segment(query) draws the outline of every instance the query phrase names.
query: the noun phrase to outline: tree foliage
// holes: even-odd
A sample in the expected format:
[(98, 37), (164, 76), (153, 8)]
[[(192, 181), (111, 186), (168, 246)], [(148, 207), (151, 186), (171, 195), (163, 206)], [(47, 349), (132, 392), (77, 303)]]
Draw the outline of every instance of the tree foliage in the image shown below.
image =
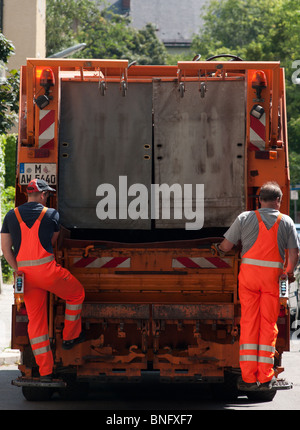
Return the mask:
[(148, 24), (143, 30), (137, 30), (130, 26), (130, 19), (126, 16), (120, 15), (115, 13), (104, 5), (103, 1), (98, 0), (94, 1), (88, 0), (65, 0), (61, 1), (53, 0), (47, 0), (47, 25), (46, 29), (47, 37), (47, 56), (51, 55), (56, 52), (78, 43), (86, 43), (86, 48), (82, 51), (74, 55), (74, 57), (81, 58), (96, 58), (127, 59), (130, 61), (136, 61), (140, 64), (163, 64), (166, 62), (167, 54), (165, 47), (158, 39), (152, 26)]
[[(8, 71), (7, 64), (9, 57), (14, 54), (14, 47), (12, 43), (6, 39), (4, 35), (0, 32), (0, 66), (1, 72), (0, 89), (0, 200), (1, 215), (0, 225), (3, 217), (7, 210), (13, 207), (15, 188), (8, 185), (6, 173), (10, 170), (6, 168), (7, 159), (5, 159), (5, 153), (8, 158), (10, 157), (9, 151), (6, 151), (6, 141), (4, 134), (8, 133), (14, 124), (17, 118), (19, 95), (19, 72), (15, 70)], [(2, 276), (2, 266), (3, 268), (3, 277), (4, 281), (7, 281), (11, 275), (12, 271), (3, 257), (1, 257), (0, 264), (0, 276)], [(12, 165), (15, 166), (15, 160)]]
[(221, 50), (231, 51), (249, 61), (268, 60), (292, 61), (295, 56), (300, 45), (298, 36), (300, 27), (299, 18), (299, 7), (296, 0), (257, 0), (211, 0), (205, 8), (203, 17), (204, 25), (193, 39), (193, 48), (205, 56), (212, 55)]
[(4, 35), (0, 32), (0, 70), (6, 72), (6, 77), (1, 76), (0, 85), (0, 134), (8, 132), (13, 126), (17, 118), (19, 97), (19, 72), (16, 70), (8, 70), (6, 65), (9, 58), (14, 52), (14, 47), (12, 43), (6, 39)]
[(6, 180), (7, 176), (5, 155), (6, 139), (4, 136), (12, 127), (14, 125), (17, 118), (19, 94), (19, 73), (15, 70), (8, 71), (6, 65), (10, 56), (14, 54), (14, 47), (12, 43), (6, 39), (4, 35), (0, 32), (0, 68), (6, 75), (1, 75), (0, 84), (0, 193), (1, 195), (4, 188), (9, 185)]
[(13, 42), (8, 41), (2, 33), (0, 33), (0, 60), (6, 64), (7, 63), (10, 56), (14, 54), (14, 47), (12, 43)]

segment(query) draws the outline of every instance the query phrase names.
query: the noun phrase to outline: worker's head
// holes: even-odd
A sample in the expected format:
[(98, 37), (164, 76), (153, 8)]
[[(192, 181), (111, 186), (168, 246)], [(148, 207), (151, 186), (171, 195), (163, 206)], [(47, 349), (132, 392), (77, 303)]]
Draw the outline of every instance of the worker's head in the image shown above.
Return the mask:
[(34, 179), (28, 184), (27, 189), (28, 198), (28, 202), (37, 202), (42, 204), (45, 205), (50, 194), (50, 192), (56, 192), (56, 190), (50, 187), (46, 181), (39, 179)]
[(261, 188), (259, 198), (262, 207), (268, 207), (276, 209), (280, 209), (279, 208), (281, 204), (282, 196), (282, 192), (279, 185), (275, 182), (266, 182)]

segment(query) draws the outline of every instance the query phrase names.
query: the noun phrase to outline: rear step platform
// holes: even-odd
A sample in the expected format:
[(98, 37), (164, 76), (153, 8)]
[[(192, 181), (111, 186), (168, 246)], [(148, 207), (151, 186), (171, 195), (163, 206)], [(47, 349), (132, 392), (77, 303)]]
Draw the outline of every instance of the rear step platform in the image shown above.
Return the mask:
[(271, 387), (277, 390), (283, 390), (292, 389), (293, 387), (293, 383), (291, 382), (289, 382), (284, 379), (277, 379), (275, 384)]
[(41, 382), (39, 378), (30, 378), (20, 377), (15, 380), (11, 380), (11, 384), (20, 387), (31, 387), (52, 388), (64, 388), (67, 386), (66, 382), (65, 382), (60, 379), (54, 379), (50, 381), (45, 382)]

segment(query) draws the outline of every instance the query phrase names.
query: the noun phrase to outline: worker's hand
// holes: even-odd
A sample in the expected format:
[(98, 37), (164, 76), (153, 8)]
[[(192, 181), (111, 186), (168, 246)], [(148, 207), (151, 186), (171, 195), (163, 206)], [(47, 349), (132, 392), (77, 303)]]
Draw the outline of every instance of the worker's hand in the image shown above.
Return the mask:
[(295, 277), (293, 272), (287, 272), (285, 273), (288, 278), (288, 282), (291, 283), (295, 281)]
[(219, 243), (213, 243), (211, 246), (211, 251), (212, 255), (217, 256), (223, 257), (225, 256), (225, 252), (220, 249), (219, 247)]

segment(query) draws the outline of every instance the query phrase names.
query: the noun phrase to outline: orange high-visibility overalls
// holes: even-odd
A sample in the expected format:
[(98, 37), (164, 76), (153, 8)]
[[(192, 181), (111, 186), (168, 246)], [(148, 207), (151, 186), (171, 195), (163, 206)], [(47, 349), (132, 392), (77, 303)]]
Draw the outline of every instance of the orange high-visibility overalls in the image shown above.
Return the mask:
[(15, 213), (20, 225), (21, 233), (21, 243), (19, 251), (16, 257), (18, 269), (25, 274), (24, 300), (28, 316), (28, 333), (33, 353), (41, 376), (51, 374), (53, 370), (53, 357), (50, 345), (48, 330), (47, 307), (47, 291), (51, 292), (66, 301), (65, 322), (63, 333), (63, 340), (70, 340), (78, 337), (81, 331), (81, 310), (85, 295), (83, 286), (70, 272), (56, 263), (54, 255), (46, 251), (39, 240), (39, 230), (41, 221), (47, 210), (45, 206), (40, 215), (31, 228), (28, 227), (21, 217), (18, 208), (15, 208)]
[(239, 276), (239, 294), (241, 306), (241, 320), (240, 325), (241, 329), (240, 340), (240, 365), (242, 373), (242, 378), (245, 382), (252, 383), (258, 381), (262, 383), (270, 381), (274, 375), (274, 361), (275, 347), (278, 331), (276, 324), (279, 312), (279, 278), (283, 271), (283, 260), (280, 254), (277, 239), (277, 234), (282, 215), (281, 213), (272, 227), (268, 230), (263, 222), (259, 211), (255, 211), (259, 224), (259, 232), (255, 243), (243, 256)]

